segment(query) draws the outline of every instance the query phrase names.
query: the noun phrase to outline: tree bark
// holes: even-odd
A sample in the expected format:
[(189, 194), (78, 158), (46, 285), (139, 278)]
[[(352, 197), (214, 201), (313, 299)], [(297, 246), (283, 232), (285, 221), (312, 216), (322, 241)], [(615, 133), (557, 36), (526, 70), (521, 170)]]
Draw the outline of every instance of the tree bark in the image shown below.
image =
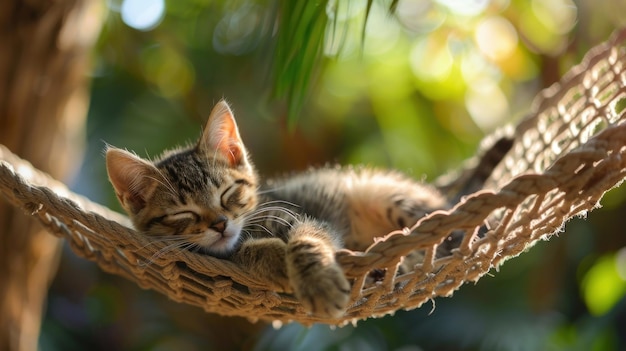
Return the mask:
[[(102, 21), (103, 3), (92, 0), (1, 0), (0, 5), (0, 142), (19, 155), (58, 179), (67, 179), (78, 166), (83, 148), (82, 138), (88, 101), (86, 74), (89, 62), (89, 53)], [(4, 201), (0, 201), (0, 350), (36, 350), (43, 307), (49, 284), (56, 271), (61, 241), (42, 230), (40, 226)]]

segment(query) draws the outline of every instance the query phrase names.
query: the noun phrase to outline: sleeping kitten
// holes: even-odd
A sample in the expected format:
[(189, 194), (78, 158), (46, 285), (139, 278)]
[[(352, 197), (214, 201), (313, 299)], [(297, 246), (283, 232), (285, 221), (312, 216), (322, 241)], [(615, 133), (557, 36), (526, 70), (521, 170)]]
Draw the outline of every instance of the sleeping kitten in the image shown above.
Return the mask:
[(286, 291), (292, 291), (308, 311), (316, 315), (335, 317), (342, 315), (348, 306), (350, 284), (335, 259), (337, 249), (365, 250), (375, 238), (412, 225), (420, 218), (431, 211), (446, 207), (446, 200), (435, 190), (395, 172), (356, 168), (327, 168), (315, 169), (295, 176), (272, 180), (261, 186), (247, 151), (242, 142), (232, 113), (226, 102), (221, 101), (213, 109), (199, 141), (194, 147), (167, 152), (156, 162), (146, 161), (129, 152), (111, 147), (106, 152), (107, 171), (121, 205), (127, 211), (137, 230), (150, 235), (180, 239), (173, 246), (194, 249), (213, 256), (230, 259), (259, 277)]

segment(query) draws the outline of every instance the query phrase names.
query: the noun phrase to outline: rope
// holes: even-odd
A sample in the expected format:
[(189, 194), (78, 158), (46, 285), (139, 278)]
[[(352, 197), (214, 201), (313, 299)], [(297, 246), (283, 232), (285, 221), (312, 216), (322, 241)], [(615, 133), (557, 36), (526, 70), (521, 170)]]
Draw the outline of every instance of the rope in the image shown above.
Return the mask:
[[(53, 234), (66, 239), (76, 254), (97, 263), (104, 271), (123, 276), (144, 288), (158, 291), (177, 301), (201, 307), (207, 312), (248, 317), (252, 321), (259, 320), (339, 325), (388, 314), (400, 309), (413, 309), (438, 296), (449, 296), (465, 282), (473, 282), (508, 259), (516, 256), (539, 241), (563, 230), (565, 221), (598, 207), (604, 193), (622, 182), (626, 175), (626, 30), (616, 31), (610, 40), (592, 49), (580, 64), (569, 71), (560, 82), (540, 93), (534, 102), (529, 116), (512, 129), (512, 146), (485, 181), (482, 189), (463, 198), (450, 210), (431, 213), (406, 231), (393, 232), (378, 240), (362, 253), (342, 249), (335, 256), (352, 283), (351, 306), (341, 318), (324, 319), (308, 315), (295, 297), (259, 280), (232, 262), (183, 250), (159, 254), (165, 244), (133, 231), (127, 218), (70, 191), (62, 184), (36, 169), (0, 145), (0, 191), (9, 202), (40, 221)], [(465, 232), (462, 243), (450, 256), (436, 258), (436, 250), (451, 232)], [(424, 254), (424, 260), (407, 273), (398, 274), (398, 263), (417, 250)], [(448, 184), (451, 188), (462, 188), (472, 170), (470, 165)], [(370, 280), (373, 271), (387, 272), (379, 282)]]

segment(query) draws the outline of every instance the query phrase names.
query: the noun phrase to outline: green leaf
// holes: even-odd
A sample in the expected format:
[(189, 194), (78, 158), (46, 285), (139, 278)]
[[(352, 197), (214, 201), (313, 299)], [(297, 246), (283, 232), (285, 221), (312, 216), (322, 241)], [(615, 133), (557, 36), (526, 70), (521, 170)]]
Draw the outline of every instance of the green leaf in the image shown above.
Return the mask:
[[(273, 97), (280, 99), (286, 99), (289, 125), (293, 126), (307, 97), (316, 77), (322, 69), (325, 62), (323, 55), (324, 40), (327, 36), (334, 40), (337, 29), (336, 16), (330, 24), (327, 12), (328, 1), (281, 1), (278, 6), (275, 22), (277, 23), (277, 42), (274, 52), (274, 82)], [(374, 0), (368, 0), (361, 34), (364, 41), (365, 39), (367, 22)], [(393, 13), (397, 4), (397, 0), (392, 0), (389, 4), (389, 12)], [(335, 9), (330, 11), (338, 11), (335, 5)]]
[(291, 125), (295, 121), (309, 91), (314, 70), (322, 63), (322, 49), (328, 18), (326, 14), (326, 1), (317, 2), (301, 1), (282, 1), (277, 15), (278, 31), (277, 44), (274, 59), (274, 70), (275, 74), (274, 95), (278, 98), (286, 98), (288, 106), (288, 119)]

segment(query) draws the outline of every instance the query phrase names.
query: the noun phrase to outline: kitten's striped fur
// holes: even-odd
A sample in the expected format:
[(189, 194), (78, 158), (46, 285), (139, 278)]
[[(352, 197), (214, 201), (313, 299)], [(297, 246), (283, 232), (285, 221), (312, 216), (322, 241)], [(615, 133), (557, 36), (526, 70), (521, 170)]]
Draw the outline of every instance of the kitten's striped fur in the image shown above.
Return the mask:
[(446, 207), (445, 199), (435, 190), (395, 172), (358, 168), (320, 168), (290, 177), (271, 180), (260, 186), (257, 175), (241, 139), (231, 110), (223, 100), (214, 107), (199, 142), (193, 147), (170, 152), (154, 163), (144, 160), (129, 152), (112, 147), (108, 148), (106, 156), (108, 174), (119, 200), (139, 231), (172, 241), (170, 248), (190, 248), (208, 254), (233, 260), (263, 279), (286, 291), (293, 291), (309, 312), (323, 316), (338, 316), (346, 311), (350, 285), (334, 258), (337, 249), (363, 250), (373, 243), (374, 238), (411, 225), (428, 212)]

